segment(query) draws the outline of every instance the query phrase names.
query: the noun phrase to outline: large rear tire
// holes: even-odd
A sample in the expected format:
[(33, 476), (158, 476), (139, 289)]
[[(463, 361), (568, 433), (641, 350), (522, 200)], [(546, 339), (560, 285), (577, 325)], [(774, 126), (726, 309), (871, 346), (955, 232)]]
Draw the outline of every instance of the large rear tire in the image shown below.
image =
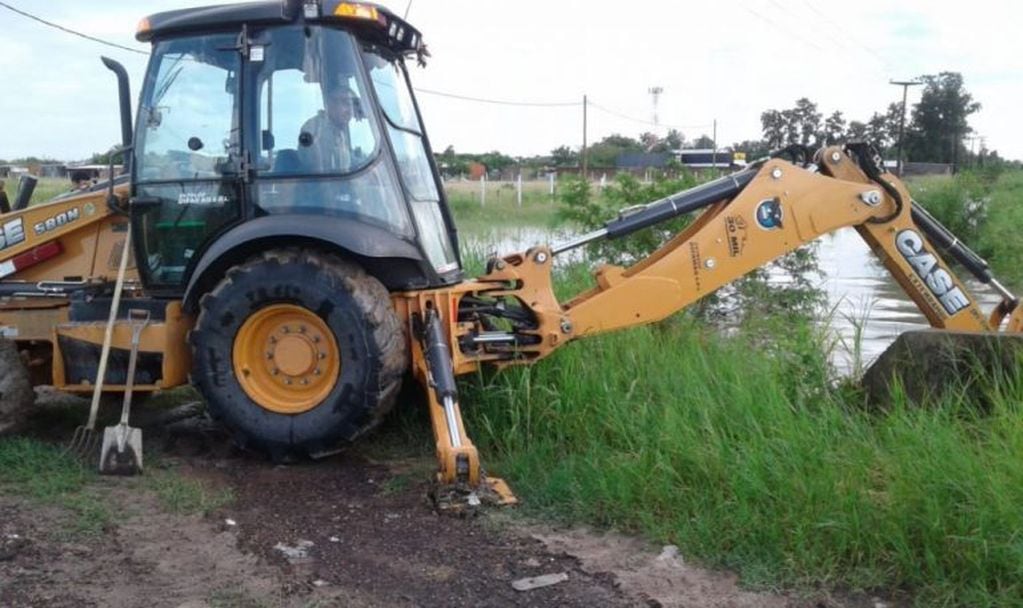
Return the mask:
[(391, 305), (389, 294), (382, 284), (351, 262), (313, 250), (275, 249), (230, 269), (224, 279), (200, 301), (200, 312), (190, 338), (193, 349), (192, 381), (206, 399), (210, 413), (229, 429), (240, 446), (267, 454), (276, 461), (330, 455), (377, 424), (393, 406), (409, 362), (403, 327)]
[(29, 372), (23, 360), (15, 342), (0, 337), (0, 436), (17, 430), (24, 421), (35, 401), (35, 396), (30, 379)]

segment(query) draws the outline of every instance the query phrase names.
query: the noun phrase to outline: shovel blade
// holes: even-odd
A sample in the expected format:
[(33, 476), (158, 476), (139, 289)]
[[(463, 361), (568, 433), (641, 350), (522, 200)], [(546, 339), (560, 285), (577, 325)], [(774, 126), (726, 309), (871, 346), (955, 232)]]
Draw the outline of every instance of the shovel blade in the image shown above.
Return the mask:
[(100, 459), (99, 472), (103, 474), (118, 475), (133, 475), (140, 474), (143, 469), (142, 434), (141, 429), (124, 425), (104, 428), (104, 432)]

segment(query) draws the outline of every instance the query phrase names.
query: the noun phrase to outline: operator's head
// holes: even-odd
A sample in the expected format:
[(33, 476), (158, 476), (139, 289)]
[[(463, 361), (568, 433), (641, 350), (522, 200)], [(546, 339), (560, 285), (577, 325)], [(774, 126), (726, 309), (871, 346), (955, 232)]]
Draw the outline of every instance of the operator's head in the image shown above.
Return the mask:
[(345, 83), (335, 83), (325, 92), (324, 97), (325, 109), (329, 118), (335, 125), (340, 126), (347, 125), (354, 115), (354, 104), (357, 103), (357, 98), (353, 91)]

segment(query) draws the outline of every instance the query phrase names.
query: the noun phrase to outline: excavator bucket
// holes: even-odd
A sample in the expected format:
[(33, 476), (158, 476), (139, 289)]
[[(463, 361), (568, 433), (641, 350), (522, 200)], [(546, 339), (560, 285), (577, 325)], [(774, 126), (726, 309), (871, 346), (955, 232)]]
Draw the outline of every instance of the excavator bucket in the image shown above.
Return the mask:
[(893, 342), (864, 374), (862, 385), (871, 404), (884, 407), (892, 402), (894, 393), (900, 392), (911, 403), (924, 406), (948, 395), (950, 391), (969, 391), (972, 397), (983, 403), (984, 384), (1001, 377), (1011, 378), (1023, 370), (1023, 335), (1002, 333), (925, 329), (905, 332)]

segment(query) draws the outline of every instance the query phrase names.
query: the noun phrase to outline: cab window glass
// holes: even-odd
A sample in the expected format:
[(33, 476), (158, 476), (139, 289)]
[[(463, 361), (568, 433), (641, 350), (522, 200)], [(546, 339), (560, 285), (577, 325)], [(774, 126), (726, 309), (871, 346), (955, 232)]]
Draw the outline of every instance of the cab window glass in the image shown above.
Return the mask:
[(347, 32), (325, 28), (295, 28), (272, 29), (260, 38), (267, 43), (257, 75), (261, 137), (257, 168), (263, 173), (280, 175), (349, 174), (366, 167), (376, 156), (378, 149), (378, 133), (365, 93), (366, 87), (355, 62), (356, 53), (354, 43)]
[(152, 82), (148, 83), (139, 111), (138, 180), (145, 181), (215, 178), (232, 171), (232, 160), (237, 158), (240, 146), (235, 109), (239, 62), (238, 53), (232, 49), (235, 37), (227, 35), (212, 35), (168, 41), (157, 45), (155, 61), (159, 64)]

